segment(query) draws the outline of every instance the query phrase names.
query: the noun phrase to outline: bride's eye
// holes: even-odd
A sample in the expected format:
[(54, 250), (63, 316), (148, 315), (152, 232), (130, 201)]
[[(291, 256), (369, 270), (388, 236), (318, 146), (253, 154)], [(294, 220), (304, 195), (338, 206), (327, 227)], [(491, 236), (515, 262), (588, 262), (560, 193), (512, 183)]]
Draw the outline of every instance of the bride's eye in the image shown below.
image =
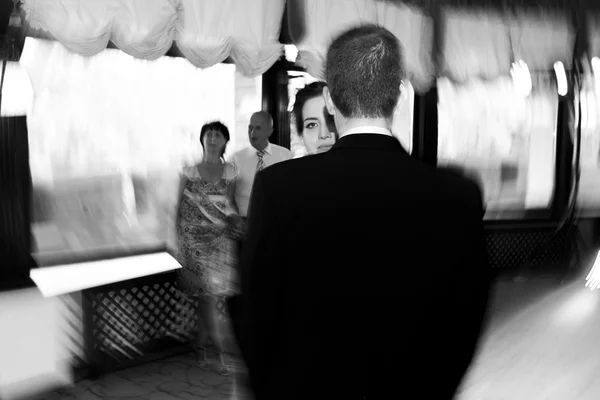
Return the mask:
[(313, 122), (306, 124), (305, 129), (314, 129), (317, 125), (317, 123)]

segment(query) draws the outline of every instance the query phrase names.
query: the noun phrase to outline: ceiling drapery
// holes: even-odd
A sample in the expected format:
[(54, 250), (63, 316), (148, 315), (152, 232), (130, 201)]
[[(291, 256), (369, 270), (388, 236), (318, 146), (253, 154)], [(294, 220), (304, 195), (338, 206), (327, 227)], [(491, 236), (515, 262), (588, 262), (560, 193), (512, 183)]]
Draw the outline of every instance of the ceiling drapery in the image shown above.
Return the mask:
[[(425, 91), (430, 87), (435, 76), (446, 76), (455, 81), (462, 82), (480, 78), (489, 79), (508, 75), (513, 62), (523, 60), (531, 70), (551, 71), (554, 63), (560, 60), (568, 70), (572, 62), (576, 34), (571, 21), (571, 14), (565, 11), (566, 3), (548, 3), (547, 7), (537, 8), (514, 2), (496, 2), (496, 7), (487, 6), (485, 1), (472, 1), (464, 4), (457, 0), (441, 0), (435, 3), (429, 1), (343, 0), (330, 1), (310, 0), (288, 0), (288, 24), (291, 36), (299, 50), (299, 63), (307, 68), (308, 72), (315, 77), (322, 78), (327, 47), (335, 35), (348, 27), (365, 22), (376, 22), (386, 27), (399, 37), (403, 47), (408, 78), (419, 93)], [(440, 42), (434, 45), (434, 35)]]
[(591, 57), (600, 57), (600, 13), (596, 13), (588, 16), (587, 25), (588, 29), (586, 33), (589, 40), (589, 52)]
[(441, 75), (447, 76), (455, 81), (464, 82), (475, 76), (486, 79), (490, 79), (501, 75), (508, 74), (511, 65), (510, 46), (506, 24), (501, 15), (492, 13), (448, 11), (442, 14), (444, 22), (444, 38), (441, 48), (442, 58), (441, 69)]
[[(28, 27), (44, 37), (58, 40), (70, 50), (83, 55), (93, 55), (103, 50), (111, 42), (126, 53), (141, 59), (156, 59), (174, 48), (196, 66), (204, 69), (231, 57), (243, 74), (253, 77), (262, 74), (280, 58), (282, 50), (279, 42), (282, 18), (287, 3), (287, 22), (284, 27), (299, 50), (299, 62), (312, 75), (322, 80), (326, 50), (333, 37), (344, 29), (362, 22), (374, 22), (385, 26), (398, 36), (403, 46), (408, 77), (417, 92), (425, 92), (432, 84), (436, 76), (446, 76), (455, 81), (463, 82), (475, 78), (493, 79), (498, 76), (507, 75), (513, 62), (523, 60), (531, 70), (551, 70), (554, 63), (561, 60), (567, 70), (572, 62), (575, 34), (568, 9), (577, 6), (565, 0), (536, 0), (530, 4), (513, 1), (488, 2), (484, 0), (330, 0), (99, 0), (22, 0)], [(594, 20), (590, 19), (590, 45), (593, 55), (600, 55), (600, 40), (595, 40)], [(440, 43), (434, 44), (434, 35)]]
[(175, 42), (178, 49), (192, 64), (200, 68), (207, 68), (231, 57), (242, 73), (248, 76), (260, 76), (279, 59), (282, 53), (282, 46), (279, 42), (281, 23), (285, 6), (285, 0), (112, 0), (23, 0), (23, 6), (28, 24), (33, 28), (59, 41), (71, 51), (87, 56), (94, 55), (105, 49), (110, 41), (123, 51), (137, 58), (152, 60), (166, 54)]
[(571, 27), (567, 16), (547, 13), (530, 13), (522, 12), (506, 14), (495, 11), (473, 11), (453, 9), (447, 9), (442, 12), (444, 41), (441, 47), (442, 57), (441, 75), (445, 75), (456, 81), (463, 82), (475, 77), (489, 79), (508, 74), (513, 61), (523, 60), (530, 70), (538, 70), (547, 71), (552, 69), (555, 62), (561, 61), (567, 69), (571, 66), (574, 47), (575, 33)]
[(292, 38), (299, 51), (299, 63), (306, 68), (308, 73), (320, 79), (324, 78), (323, 70), (327, 48), (333, 38), (347, 28), (362, 23), (377, 23), (384, 26), (397, 36), (402, 44), (408, 78), (415, 89), (420, 92), (426, 91), (433, 82), (434, 68), (432, 57), (433, 29), (433, 21), (420, 8), (397, 2), (370, 0), (338, 0), (334, 1), (308, 0), (290, 1), (288, 3), (288, 22)]

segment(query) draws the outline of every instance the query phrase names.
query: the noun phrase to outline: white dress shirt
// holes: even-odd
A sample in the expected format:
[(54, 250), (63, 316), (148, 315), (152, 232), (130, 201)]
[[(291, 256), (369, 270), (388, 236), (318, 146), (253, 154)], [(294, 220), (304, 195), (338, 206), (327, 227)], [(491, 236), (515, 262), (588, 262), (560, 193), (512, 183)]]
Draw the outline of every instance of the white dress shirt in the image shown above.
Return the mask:
[(381, 127), (371, 126), (360, 126), (348, 130), (341, 134), (340, 137), (355, 134), (379, 134), (389, 136), (393, 136), (390, 130)]
[[(238, 176), (236, 183), (236, 202), (239, 212), (242, 217), (246, 217), (247, 215), (250, 197), (258, 163), (258, 158), (257, 151), (254, 147), (250, 146), (235, 153), (232, 158), (232, 162), (237, 166)], [(265, 153), (263, 157), (264, 168), (269, 166), (292, 158), (292, 153), (286, 148), (269, 143), (265, 149)]]

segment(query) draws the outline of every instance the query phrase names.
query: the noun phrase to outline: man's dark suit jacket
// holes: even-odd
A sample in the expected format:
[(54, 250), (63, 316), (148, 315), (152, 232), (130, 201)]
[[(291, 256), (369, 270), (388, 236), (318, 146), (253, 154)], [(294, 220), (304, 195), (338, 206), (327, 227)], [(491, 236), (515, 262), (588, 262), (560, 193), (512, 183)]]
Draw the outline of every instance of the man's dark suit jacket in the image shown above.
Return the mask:
[(241, 295), (235, 300), (236, 335), (249, 370), (249, 381), (257, 399), (396, 398), (451, 399), (473, 357), (485, 314), (490, 284), (482, 224), (483, 209), (481, 193), (476, 184), (453, 172), (430, 167), (409, 156), (395, 138), (376, 134), (343, 136), (329, 152), (279, 163), (260, 172), (255, 180), (241, 264)]

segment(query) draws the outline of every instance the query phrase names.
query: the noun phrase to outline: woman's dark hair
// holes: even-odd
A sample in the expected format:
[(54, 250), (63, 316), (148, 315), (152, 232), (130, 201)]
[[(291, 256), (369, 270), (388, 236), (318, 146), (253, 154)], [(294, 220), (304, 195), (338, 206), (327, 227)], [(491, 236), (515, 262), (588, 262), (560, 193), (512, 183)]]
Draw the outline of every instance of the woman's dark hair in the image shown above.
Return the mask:
[(298, 135), (302, 137), (303, 127), (303, 115), (302, 111), (304, 106), (307, 101), (317, 97), (322, 96), (323, 92), (323, 88), (327, 86), (326, 82), (318, 81), (310, 84), (299, 90), (296, 94), (295, 102), (292, 110), (294, 117)]
[(223, 158), (227, 144), (230, 140), (230, 136), (229, 131), (225, 124), (219, 121), (213, 121), (215, 122), (206, 123), (201, 129), (200, 138), (200, 142), (202, 146), (204, 151), (205, 151), (203, 140), (207, 132), (211, 130), (215, 130), (222, 133), (226, 141), (226, 143), (221, 152), (220, 157)]

